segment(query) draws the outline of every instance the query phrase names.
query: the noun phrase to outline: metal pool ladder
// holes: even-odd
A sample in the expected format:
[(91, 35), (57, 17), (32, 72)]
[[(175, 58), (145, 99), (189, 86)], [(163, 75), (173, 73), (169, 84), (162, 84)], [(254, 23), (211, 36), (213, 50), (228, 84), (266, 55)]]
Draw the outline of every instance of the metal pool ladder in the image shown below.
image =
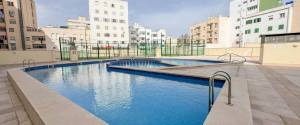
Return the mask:
[(229, 75), (230, 74), (224, 71), (218, 71), (216, 72), (212, 75), (210, 76), (209, 81), (209, 111), (210, 111), (214, 103), (214, 90), (215, 78), (217, 77), (221, 77), (225, 78), (225, 79), (228, 83), (228, 103), (226, 104), (230, 105), (232, 104), (231, 101), (232, 94), (231, 91), (231, 76)]
[[(23, 63), (23, 67), (30, 68), (33, 64), (33, 67), (35, 65), (35, 61), (32, 59), (27, 59), (29, 60), (24, 59), (22, 63)], [(27, 62), (27, 63), (26, 64), (26, 62)], [(28, 67), (26, 67), (26, 66), (27, 66)]]
[[(219, 56), (218, 59), (220, 59), (224, 57), (228, 57), (229, 58), (227, 62), (232, 63), (239, 63), (243, 64), (243, 63), (247, 62), (247, 61), (246, 57), (238, 55), (239, 54), (230, 53), (226, 53), (226, 54)], [(233, 57), (237, 57), (241, 59), (242, 60), (233, 60)], [(224, 61), (226, 61), (226, 59), (221, 60)]]

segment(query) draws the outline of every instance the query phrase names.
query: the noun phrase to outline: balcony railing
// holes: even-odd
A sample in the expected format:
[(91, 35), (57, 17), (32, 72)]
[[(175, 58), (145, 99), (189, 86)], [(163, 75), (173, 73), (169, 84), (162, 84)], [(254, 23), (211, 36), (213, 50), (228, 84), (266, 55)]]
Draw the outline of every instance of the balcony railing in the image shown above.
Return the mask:
[(8, 49), (8, 44), (0, 44), (0, 49)]

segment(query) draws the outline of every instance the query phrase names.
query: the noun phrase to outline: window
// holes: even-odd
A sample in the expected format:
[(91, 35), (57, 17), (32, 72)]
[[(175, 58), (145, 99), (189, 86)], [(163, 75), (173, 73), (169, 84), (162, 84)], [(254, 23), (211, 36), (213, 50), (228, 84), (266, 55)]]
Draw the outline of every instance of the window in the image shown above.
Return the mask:
[(247, 19), (246, 24), (252, 24), (252, 20), (248, 20)]
[(273, 29), (272, 25), (271, 27), (270, 25), (268, 28), (268, 31), (272, 31)]
[(113, 34), (113, 37), (117, 37), (117, 34)]
[(117, 27), (115, 26), (113, 26), (113, 30), (117, 30)]
[(97, 33), (97, 37), (100, 37), (102, 35), (99, 33)]
[(10, 1), (7, 1), (8, 6), (14, 6), (14, 3)]
[(120, 23), (125, 23), (125, 20), (120, 20)]
[(10, 19), (10, 24), (16, 24), (16, 20), (14, 19)]
[(247, 10), (250, 11), (257, 9), (259, 7), (257, 5), (253, 5), (255, 6), (248, 7)]
[(30, 41), (30, 37), (26, 37), (26, 41)]
[(111, 7), (114, 8), (115, 6), (115, 4), (111, 4)]
[(237, 21), (238, 23), (240, 20), (240, 18), (238, 18)]
[(122, 12), (120, 12), (120, 16), (124, 16), (124, 13)]
[(109, 5), (107, 4), (109, 3), (105, 2), (103, 3), (104, 7), (107, 7)]
[(9, 32), (14, 32), (14, 28), (9, 28)]
[(107, 15), (108, 13), (108, 11), (104, 11), (104, 14)]
[(10, 40), (15, 41), (16, 39), (13, 35), (12, 37), (11, 35)]
[(99, 21), (99, 19), (100, 18), (96, 17), (95, 16), (94, 21)]
[(32, 47), (37, 49), (41, 49), (46, 48), (46, 44), (32, 44)]
[(43, 36), (32, 36), (32, 40), (35, 41), (44, 41), (45, 39), (45, 37)]
[(254, 23), (258, 23), (261, 22), (261, 18), (256, 18), (255, 20), (254, 18)]
[(271, 21), (274, 19), (273, 16), (270, 16), (268, 17), (270, 22)]
[(240, 29), (240, 26), (236, 26), (235, 29)]
[(112, 19), (112, 22), (116, 23), (117, 21), (117, 19)]
[(105, 30), (109, 30), (109, 27), (107, 26), (105, 26)]
[(110, 37), (110, 34), (109, 33), (105, 33), (104, 36), (106, 37)]
[(124, 6), (120, 5), (120, 9), (124, 9)]
[(116, 12), (114, 11), (113, 10), (112, 15), (116, 15)]
[(257, 33), (259, 33), (259, 28), (255, 28), (254, 32)]
[(16, 43), (10, 43), (11, 50), (16, 50)]
[(250, 30), (245, 30), (245, 34), (251, 34), (251, 30), (249, 29)]
[(99, 12), (99, 10), (94, 10), (96, 11), (94, 12), (98, 14)]
[(110, 19), (106, 18), (104, 18), (104, 22), (110, 22)]
[(281, 13), (280, 16), (280, 18), (285, 18), (285, 13)]
[(284, 29), (284, 25), (282, 24), (283, 25), (279, 25), (278, 28), (280, 30)]
[(98, 25), (97, 24), (96, 29), (100, 29), (100, 26)]
[(9, 16), (12, 17), (16, 16), (15, 15), (15, 12), (11, 10), (9, 12)]

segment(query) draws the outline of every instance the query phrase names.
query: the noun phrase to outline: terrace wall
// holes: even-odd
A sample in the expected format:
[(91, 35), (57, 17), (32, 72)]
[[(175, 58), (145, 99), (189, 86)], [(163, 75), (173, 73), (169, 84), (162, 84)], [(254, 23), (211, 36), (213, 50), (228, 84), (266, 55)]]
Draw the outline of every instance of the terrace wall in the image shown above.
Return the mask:
[(260, 52), (260, 47), (246, 47), (244, 48), (206, 48), (205, 51), (205, 56), (219, 56), (223, 55), (227, 53), (234, 53), (245, 57), (249, 59), (250, 58), (252, 60), (259, 60)]
[(35, 61), (35, 63), (53, 62), (59, 61), (60, 59), (60, 53), (57, 51), (50, 51), (43, 50), (39, 51), (0, 51), (0, 65), (20, 64), (22, 64), (24, 59), (25, 60), (31, 59)]

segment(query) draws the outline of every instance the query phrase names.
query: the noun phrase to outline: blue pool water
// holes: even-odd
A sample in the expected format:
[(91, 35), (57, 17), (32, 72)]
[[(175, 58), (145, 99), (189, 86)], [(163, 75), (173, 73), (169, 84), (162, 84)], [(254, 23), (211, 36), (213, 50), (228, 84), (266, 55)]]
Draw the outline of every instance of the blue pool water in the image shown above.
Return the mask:
[[(84, 65), (65, 67), (61, 67), (50, 69), (43, 69), (28, 71), (29, 74), (43, 83), (51, 89), (59, 93), (105, 121), (111, 125), (202, 125), (207, 116), (208, 112), (208, 90), (207, 81), (198, 79), (170, 76), (146, 73), (142, 73), (125, 71), (112, 71), (107, 69), (105, 64), (92, 64), (88, 65)], [(216, 94), (218, 94), (222, 85), (216, 88)]]
[(198, 60), (191, 60), (175, 59), (161, 59), (160, 58), (161, 62), (166, 63), (177, 65), (198, 65), (213, 64), (220, 63), (222, 62), (214, 61)]

